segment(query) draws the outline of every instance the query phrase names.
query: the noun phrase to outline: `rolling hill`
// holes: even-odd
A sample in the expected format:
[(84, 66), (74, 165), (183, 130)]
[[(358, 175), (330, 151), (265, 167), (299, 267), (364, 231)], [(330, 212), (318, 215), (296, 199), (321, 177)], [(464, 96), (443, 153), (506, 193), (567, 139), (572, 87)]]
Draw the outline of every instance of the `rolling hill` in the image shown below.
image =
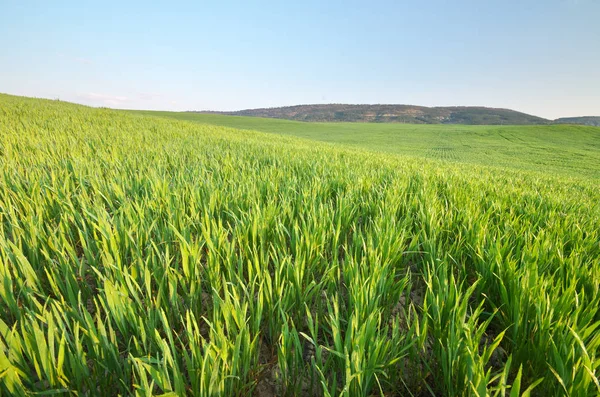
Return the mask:
[(573, 117), (561, 118), (554, 120), (554, 123), (565, 124), (579, 124), (583, 125), (596, 126), (600, 127), (600, 116), (585, 116), (583, 117)]
[(476, 164), (596, 179), (600, 178), (600, 127), (573, 125), (458, 125), (436, 124), (368, 123), (339, 122), (335, 123), (318, 122), (308, 123), (281, 119), (181, 112), (134, 111), (135, 113), (232, 128), (269, 132), (274, 136), (285, 135), (379, 152), (433, 159), (442, 159), (449, 162)]
[(417, 124), (461, 124), (484, 125), (517, 125), (548, 124), (552, 122), (546, 119), (508, 109), (504, 109), (481, 107), (430, 107), (407, 105), (363, 105), (326, 104), (322, 105), (304, 105), (272, 108), (252, 109), (219, 113), (231, 115), (275, 118), (313, 122), (385, 122)]
[(452, 124), (475, 125), (535, 125), (558, 124), (574, 124), (594, 126), (600, 126), (600, 116), (568, 117), (551, 120), (508, 109), (473, 106), (431, 107), (408, 105), (389, 105), (385, 104), (367, 105), (333, 104), (313, 104), (281, 107), (249, 109), (236, 111), (193, 111), (189, 113), (220, 114), (224, 115), (272, 118), (308, 122), (350, 122), (424, 124)]

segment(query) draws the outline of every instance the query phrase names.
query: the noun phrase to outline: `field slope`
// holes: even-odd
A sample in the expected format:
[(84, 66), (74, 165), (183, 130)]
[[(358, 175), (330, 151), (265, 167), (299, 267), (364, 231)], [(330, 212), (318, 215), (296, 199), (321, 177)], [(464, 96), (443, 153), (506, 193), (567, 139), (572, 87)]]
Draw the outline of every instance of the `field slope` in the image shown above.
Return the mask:
[(304, 138), (382, 152), (414, 156), (423, 158), (518, 169), (565, 176), (600, 179), (600, 127), (565, 125), (502, 126), (429, 125), (354, 123), (306, 123), (286, 120), (206, 114), (171, 112), (137, 112), (142, 114), (191, 121), (200, 123), (261, 131)]
[(597, 396), (600, 359), (600, 195), (596, 181), (385, 154), (272, 134), (96, 109), (51, 101), (0, 96), (0, 394), (261, 396), (284, 395), (400, 396), (405, 395), (524, 395), (533, 388), (533, 396)]

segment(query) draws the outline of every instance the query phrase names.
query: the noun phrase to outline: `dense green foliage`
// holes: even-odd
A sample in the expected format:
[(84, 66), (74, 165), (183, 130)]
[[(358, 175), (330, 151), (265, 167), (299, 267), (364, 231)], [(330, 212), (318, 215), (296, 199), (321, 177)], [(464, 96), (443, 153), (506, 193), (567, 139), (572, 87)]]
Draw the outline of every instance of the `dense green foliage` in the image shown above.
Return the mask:
[(600, 194), (595, 183), (530, 173), (379, 154), (293, 138), (89, 108), (55, 102), (1, 96), (0, 101), (0, 394), (25, 395), (37, 392), (89, 395), (346, 395), (528, 395), (596, 396), (600, 391), (598, 381), (600, 362)]
[(533, 171), (545, 174), (554, 173), (566, 176), (600, 179), (600, 128), (570, 125), (536, 126), (476, 126), (454, 125), (420, 125), (353, 123), (306, 123), (284, 120), (204, 114), (169, 112), (137, 112), (142, 114), (173, 118), (214, 125), (255, 130), (288, 135), (377, 151), (457, 162)]
[(359, 105), (337, 104), (314, 104), (272, 108), (252, 109), (219, 113), (228, 115), (262, 117), (314, 122), (374, 122), (431, 124), (512, 125), (549, 124), (550, 120), (507, 109), (468, 106), (458, 107), (429, 107), (409, 105)]

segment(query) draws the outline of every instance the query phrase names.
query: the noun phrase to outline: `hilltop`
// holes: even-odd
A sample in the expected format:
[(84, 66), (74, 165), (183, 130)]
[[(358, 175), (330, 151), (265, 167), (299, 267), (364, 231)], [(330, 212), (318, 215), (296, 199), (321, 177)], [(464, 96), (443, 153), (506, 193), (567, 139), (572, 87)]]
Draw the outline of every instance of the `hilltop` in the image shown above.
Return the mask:
[(203, 113), (217, 113), (230, 115), (274, 118), (312, 122), (374, 122), (424, 124), (460, 124), (483, 125), (499, 125), (504, 124), (519, 125), (550, 124), (550, 120), (508, 109), (480, 107), (431, 107), (408, 105), (374, 105), (318, 104), (316, 105), (303, 105), (283, 107), (253, 109), (225, 112), (199, 112)]
[(539, 117), (509, 109), (474, 106), (432, 107), (409, 105), (389, 105), (385, 104), (367, 105), (332, 104), (312, 104), (282, 107), (250, 109), (235, 111), (194, 111), (188, 113), (199, 113), (271, 118), (310, 122), (356, 122), (379, 123), (432, 124), (494, 125), (535, 125), (558, 124), (576, 124), (594, 126), (600, 126), (600, 116), (569, 117), (552, 120)]
[(555, 123), (564, 124), (579, 124), (591, 126), (595, 126), (600, 127), (600, 116), (585, 116), (583, 117), (573, 117), (561, 118), (554, 120)]

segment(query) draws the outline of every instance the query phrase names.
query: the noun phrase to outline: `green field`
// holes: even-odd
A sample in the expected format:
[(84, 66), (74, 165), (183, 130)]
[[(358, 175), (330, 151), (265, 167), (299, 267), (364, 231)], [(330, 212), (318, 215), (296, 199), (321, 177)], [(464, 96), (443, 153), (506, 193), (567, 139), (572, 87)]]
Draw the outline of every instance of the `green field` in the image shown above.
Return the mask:
[[(486, 396), (596, 396), (600, 391), (600, 196), (598, 185), (598, 129), (575, 127), (537, 127), (523, 130), (529, 142), (511, 156), (499, 143), (521, 135), (519, 128), (505, 127), (507, 138), (498, 138), (489, 127), (439, 127), (288, 124), (281, 121), (211, 119), (269, 132), (249, 131), (49, 101), (0, 95), (0, 395), (123, 395), (272, 396), (276, 395), (385, 396), (471, 395)], [(458, 146), (455, 162), (437, 160), (447, 148)], [(559, 161), (565, 154), (580, 153), (584, 156)], [(489, 146), (489, 155), (480, 154), (478, 145)], [(337, 143), (323, 143), (290, 135)], [(402, 145), (397, 133), (412, 147)]]
[(394, 124), (374, 123), (308, 123), (276, 119), (175, 112), (136, 112), (136, 113), (184, 120), (207, 124), (296, 136), (308, 139), (357, 147), (372, 150), (426, 158), (503, 167), (569, 176), (600, 179), (600, 127), (572, 125), (491, 126)]

